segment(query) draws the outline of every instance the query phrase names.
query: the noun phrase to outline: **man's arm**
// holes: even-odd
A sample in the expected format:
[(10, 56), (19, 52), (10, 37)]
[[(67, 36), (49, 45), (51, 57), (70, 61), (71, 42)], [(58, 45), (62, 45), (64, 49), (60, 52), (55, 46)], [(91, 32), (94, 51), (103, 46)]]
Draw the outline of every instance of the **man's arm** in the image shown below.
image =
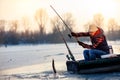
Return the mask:
[(77, 33), (71, 32), (71, 35), (75, 37), (81, 37), (90, 36), (89, 33), (90, 32), (83, 32)]
[(81, 45), (83, 48), (94, 49), (104, 40), (104, 37), (101, 37), (97, 38), (97, 43), (92, 44), (94, 45), (89, 45), (82, 42), (78, 41), (79, 45)]

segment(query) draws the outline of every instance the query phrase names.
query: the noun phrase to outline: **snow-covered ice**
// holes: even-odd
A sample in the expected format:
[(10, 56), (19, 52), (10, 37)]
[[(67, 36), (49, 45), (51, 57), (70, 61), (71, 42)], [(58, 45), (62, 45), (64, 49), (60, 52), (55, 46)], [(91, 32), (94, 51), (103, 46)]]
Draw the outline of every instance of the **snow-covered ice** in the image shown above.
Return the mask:
[[(51, 80), (55, 79), (68, 80), (86, 80), (86, 78), (94, 80), (97, 78), (97, 80), (106, 80), (112, 77), (117, 80), (120, 79), (120, 73), (103, 74), (101, 77), (102, 77), (101, 79), (99, 75), (96, 75), (98, 74), (90, 75), (78, 75), (72, 74), (67, 73), (66, 68), (66, 63), (65, 63), (67, 59), (66, 58), (66, 54), (68, 54), (67, 48), (66, 48), (65, 44), (40, 44), (36, 45), (20, 45), (12, 46), (8, 45), (7, 47), (2, 46), (1, 48), (0, 46), (0, 80)], [(83, 48), (76, 43), (70, 43), (68, 44), (70, 48), (70, 49), (74, 55), (76, 59), (83, 59), (82, 51), (84, 50)], [(114, 52), (115, 53), (119, 54), (120, 52), (120, 41), (115, 41), (113, 42), (109, 42), (109, 44), (113, 46)], [(52, 63), (52, 59), (56, 60), (55, 61), (55, 66), (58, 73), (56, 77), (53, 73), (52, 66), (51, 61)], [(95, 75), (97, 76), (95, 77), (94, 75)], [(107, 76), (107, 77), (105, 76), (106, 74)]]

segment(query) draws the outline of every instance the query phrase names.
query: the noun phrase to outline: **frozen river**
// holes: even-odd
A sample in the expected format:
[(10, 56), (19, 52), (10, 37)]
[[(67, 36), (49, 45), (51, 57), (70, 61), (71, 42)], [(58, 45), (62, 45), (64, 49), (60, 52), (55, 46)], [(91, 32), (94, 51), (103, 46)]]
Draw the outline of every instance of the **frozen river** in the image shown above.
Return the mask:
[[(0, 47), (0, 80), (120, 80), (120, 73), (113, 72), (115, 73), (93, 74), (82, 75), (72, 74), (68, 73), (66, 69), (66, 63), (65, 63), (67, 59), (66, 58), (66, 54), (68, 54), (68, 52), (66, 48), (65, 44), (41, 44), (37, 45), (23, 45), (11, 46), (3, 47), (5, 46)], [(69, 43), (70, 50), (71, 50), (76, 59), (83, 59), (82, 51), (84, 50), (83, 48), (76, 43)], [(116, 41), (114, 42), (109, 42), (109, 44), (113, 46), (114, 52), (115, 54), (119, 54), (120, 52), (120, 41)], [(52, 68), (52, 63), (51, 65), (52, 59), (56, 60), (55, 61), (55, 66), (57, 71), (57, 75), (55, 76), (54, 76)]]

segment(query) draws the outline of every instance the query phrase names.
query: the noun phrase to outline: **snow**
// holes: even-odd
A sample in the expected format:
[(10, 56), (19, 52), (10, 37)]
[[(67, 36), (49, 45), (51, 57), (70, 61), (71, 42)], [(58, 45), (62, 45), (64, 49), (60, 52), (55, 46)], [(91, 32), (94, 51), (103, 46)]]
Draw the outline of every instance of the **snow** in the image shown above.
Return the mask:
[[(68, 53), (66, 48), (64, 44), (43, 44), (41, 45), (23, 45), (13, 46), (3, 47), (0, 48), (0, 70), (5, 71), (3, 70), (10, 69), (19, 68), (23, 67), (30, 66), (30, 67), (35, 65), (36, 67), (36, 65), (40, 66), (41, 63), (42, 65), (45, 64), (51, 63), (51, 61), (54, 57), (56, 60), (54, 61), (66, 61), (66, 59), (65, 55)], [(74, 48), (78, 46), (79, 45), (70, 44), (70, 48), (75, 49), (74, 51), (76, 50), (77, 53), (77, 48)]]
[[(59, 78), (63, 79), (64, 80), (75, 79), (75, 77), (73, 78), (71, 78), (72, 75), (66, 73), (66, 65), (65, 63), (67, 59), (66, 58), (66, 54), (68, 54), (67, 48), (66, 48), (65, 44), (39, 44), (37, 45), (21, 45), (11, 46), (3, 47), (5, 46), (0, 47), (0, 80), (23, 80), (21, 79), (28, 80), (40, 80), (44, 77), (45, 78), (47, 78), (43, 80), (45, 80), (49, 77), (49, 79), (52, 75), (52, 79), (53, 78), (52, 61), (53, 58), (55, 61), (55, 65), (56, 69), (59, 74)], [(82, 52), (84, 49), (76, 43), (68, 43), (69, 47), (76, 59), (83, 59), (83, 55)], [(114, 52), (115, 53), (119, 54), (120, 52), (120, 41), (116, 41), (118, 42), (109, 42), (109, 44), (113, 46)], [(66, 78), (66, 76), (69, 76), (70, 78)], [(80, 79), (84, 78), (82, 77), (80, 78)], [(78, 77), (78, 79), (75, 80), (79, 80), (79, 79)], [(60, 75), (61, 74), (63, 75)], [(45, 77), (46, 76), (48, 77)], [(21, 77), (23, 78), (20, 78)], [(120, 77), (119, 78), (120, 80)], [(8, 79), (5, 79), (6, 78)]]

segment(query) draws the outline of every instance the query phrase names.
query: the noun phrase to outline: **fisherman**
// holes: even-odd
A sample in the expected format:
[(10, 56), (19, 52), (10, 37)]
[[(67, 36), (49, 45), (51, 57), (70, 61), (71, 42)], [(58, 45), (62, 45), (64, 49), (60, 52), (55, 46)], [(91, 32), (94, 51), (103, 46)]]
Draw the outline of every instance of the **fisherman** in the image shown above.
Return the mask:
[(83, 53), (85, 61), (96, 60), (94, 59), (101, 58), (101, 55), (104, 55), (109, 54), (109, 47), (106, 40), (103, 30), (99, 27), (98, 28), (95, 24), (91, 24), (90, 26), (89, 24), (89, 28), (88, 32), (83, 32), (77, 33), (71, 32), (72, 36), (77, 37), (90, 37), (92, 44), (93, 45), (89, 45), (84, 43), (80, 41), (78, 41), (78, 44), (82, 46), (84, 48), (88, 48), (86, 49), (85, 49)]

